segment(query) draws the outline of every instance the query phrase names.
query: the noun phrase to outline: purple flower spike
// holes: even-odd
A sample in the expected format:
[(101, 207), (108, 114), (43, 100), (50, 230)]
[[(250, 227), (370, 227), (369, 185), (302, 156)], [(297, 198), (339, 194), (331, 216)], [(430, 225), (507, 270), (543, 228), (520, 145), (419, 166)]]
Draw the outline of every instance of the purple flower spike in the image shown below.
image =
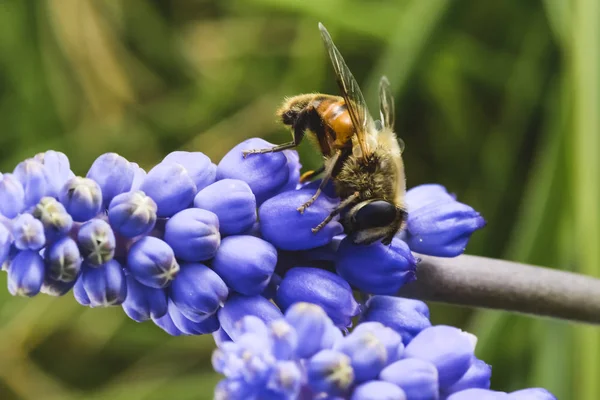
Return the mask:
[(172, 301), (169, 300), (168, 305), (168, 313), (175, 326), (184, 334), (189, 335), (198, 335), (211, 333), (216, 331), (220, 328), (219, 321), (216, 314), (209, 314), (196, 321), (193, 321), (185, 317)]
[(167, 287), (176, 276), (180, 269), (172, 249), (166, 242), (154, 237), (145, 237), (134, 243), (130, 249), (127, 260), (127, 268), (138, 281), (147, 286), (155, 288), (162, 288)]
[[(475, 389), (469, 389), (458, 392), (447, 397), (446, 400), (511, 400), (511, 397), (507, 394), (503, 392), (494, 391), (485, 389), (473, 388)], [(526, 397), (527, 400), (534, 400), (530, 397)]]
[(134, 162), (130, 162), (132, 171), (133, 169), (134, 175), (133, 180), (131, 186), (131, 191), (135, 191), (139, 190), (142, 184), (145, 179), (147, 174), (145, 170), (138, 165), (138, 164)]
[(127, 295), (125, 300), (122, 304), (122, 308), (131, 319), (138, 322), (143, 322), (155, 318), (159, 318), (163, 316), (167, 313), (167, 295), (163, 289), (151, 288), (140, 283), (130, 275), (126, 275)]
[(467, 371), (471, 365), (474, 357), (474, 336), (464, 332), (457, 328), (442, 325), (438, 325), (426, 329), (421, 332), (406, 346), (405, 353), (405, 358), (417, 358), (428, 361), (434, 364), (438, 371), (440, 390), (444, 390), (458, 381)]
[(49, 184), (48, 196), (56, 197), (66, 182), (75, 176), (70, 167), (70, 163), (67, 157), (64, 153), (50, 150), (43, 153), (39, 153), (34, 156), (34, 159), (44, 165), (48, 178)]
[(438, 382), (438, 372), (435, 366), (431, 362), (414, 358), (407, 358), (394, 362), (382, 370), (379, 376), (380, 379), (394, 384), (400, 387), (405, 393), (408, 399), (413, 400), (426, 400), (437, 399), (439, 391)]
[(198, 192), (199, 191), (215, 182), (217, 167), (205, 154), (198, 152), (175, 151), (167, 155), (163, 160), (166, 162), (175, 162), (180, 164), (185, 168), (195, 184)]
[(237, 322), (247, 315), (253, 315), (259, 318), (268, 324), (272, 321), (282, 318), (282, 313), (274, 304), (260, 295), (247, 297), (233, 293), (218, 312), (218, 317), (221, 325), (224, 330), (234, 341), (241, 335), (237, 335), (236, 326)]
[(351, 365), (351, 359), (346, 354), (332, 350), (322, 350), (310, 359), (307, 364), (307, 376), (309, 385), (315, 393), (325, 392), (334, 396), (341, 396), (347, 393), (354, 381), (354, 372)]
[(77, 235), (77, 241), (81, 250), (81, 254), (85, 261), (92, 267), (101, 265), (113, 259), (115, 251), (116, 243), (114, 234), (109, 224), (103, 220), (99, 219), (94, 219), (85, 223), (81, 226)]
[(56, 240), (68, 234), (73, 226), (73, 219), (67, 212), (64, 206), (56, 199), (52, 197), (43, 197), (33, 210), (33, 216), (42, 222), (46, 239), (51, 242)]
[(180, 331), (174, 323), (168, 311), (165, 315), (159, 318), (152, 318), (152, 319), (156, 326), (160, 327), (162, 329), (167, 333), (172, 336), (179, 336), (185, 334)]
[(46, 241), (42, 222), (36, 219), (30, 214), (21, 214), (13, 221), (12, 228), (12, 234), (14, 238), (14, 244), (17, 249), (22, 250), (38, 250), (42, 248)]
[(355, 382), (359, 383), (374, 379), (378, 376), (380, 372), (388, 363), (388, 356), (386, 346), (371, 332), (363, 331), (357, 333), (353, 332), (338, 342), (334, 349), (348, 355), (351, 359), (351, 364), (354, 371), (355, 378)]
[(256, 221), (256, 201), (255, 197), (247, 183), (240, 180), (232, 179), (223, 179), (208, 186), (199, 192), (194, 199), (194, 206), (198, 208), (207, 210), (216, 214), (219, 220), (219, 228), (222, 235), (231, 235), (240, 234), (250, 229)]
[(361, 316), (361, 322), (372, 321), (379, 322), (397, 332), (401, 335), (404, 345), (406, 345), (418, 334), (423, 330), (431, 326), (429, 318), (429, 310), (426, 304), (421, 301), (390, 296), (372, 296), (366, 303), (364, 311)]
[(47, 195), (52, 195), (52, 189), (49, 175), (42, 163), (33, 159), (27, 159), (17, 165), (13, 172), (14, 176), (19, 180), (23, 187), (24, 191), (24, 202), (25, 208), (33, 206), (38, 203), (41, 198)]
[(190, 262), (194, 262), (208, 260), (214, 256), (221, 242), (219, 230), (219, 221), (216, 215), (209, 211), (196, 208), (191, 208), (179, 212), (167, 221), (165, 228), (164, 240), (171, 246), (177, 258)]
[(59, 193), (59, 200), (65, 207), (67, 211), (72, 217), (74, 221), (80, 222), (84, 222), (94, 217), (100, 212), (102, 204), (102, 193), (99, 185), (91, 179), (79, 177), (74, 177), (67, 181)]
[[(364, 383), (355, 388), (352, 395), (351, 400), (401, 400), (414, 399), (411, 397), (407, 396), (401, 388), (389, 382), (375, 380)], [(432, 397), (427, 399), (434, 399)]]
[(18, 252), (11, 262), (8, 271), (8, 289), (12, 296), (20, 296), (33, 297), (39, 293), (44, 280), (45, 270), (44, 261), (37, 251), (25, 250)]
[(555, 396), (545, 389), (541, 388), (530, 388), (526, 389), (517, 391), (508, 394), (507, 399), (514, 400), (556, 400)]
[(157, 206), (157, 217), (169, 217), (186, 208), (191, 204), (197, 192), (196, 186), (192, 178), (184, 167), (179, 163), (163, 161), (150, 170), (140, 188), (144, 192), (156, 202)]
[(314, 304), (304, 302), (300, 302), (292, 305), (285, 313), (285, 320), (295, 329), (300, 345), (296, 350), (296, 356), (299, 358), (309, 358), (318, 352), (323, 349), (324, 336), (328, 333), (329, 328), (332, 323), (330, 319), (322, 308)]
[(83, 306), (90, 306), (91, 302), (85, 290), (82, 277), (81, 278), (81, 274), (76, 281), (74, 286), (73, 289), (73, 293), (75, 298), (77, 302)]
[(445, 394), (449, 394), (472, 388), (490, 389), (491, 370), (491, 366), (481, 360), (475, 359), (466, 373), (455, 383), (444, 391)]
[(259, 216), (261, 232), (264, 238), (283, 250), (305, 250), (325, 245), (331, 242), (333, 237), (343, 232), (342, 225), (338, 222), (337, 217), (315, 234), (311, 231), (328, 216), (333, 208), (337, 205), (337, 201), (321, 194), (314, 203), (301, 214), (297, 209), (311, 198), (316, 193), (312, 190), (297, 190), (284, 192), (266, 201), (259, 209)]
[(121, 156), (115, 153), (105, 153), (97, 158), (93, 163), (88, 172), (86, 177), (91, 179), (97, 182), (101, 188), (103, 201), (103, 207), (107, 208), (113, 198), (118, 194), (129, 191), (131, 188), (134, 176), (134, 169), (128, 160)]
[(155, 202), (142, 191), (133, 191), (122, 193), (114, 197), (109, 206), (108, 211), (108, 216), (110, 224), (114, 230), (123, 236), (128, 238), (132, 238), (136, 236), (146, 234), (154, 228), (157, 217), (157, 206)]
[(394, 238), (390, 246), (386, 246), (378, 242), (370, 245), (355, 245), (349, 238), (345, 238), (341, 243), (338, 250), (335, 264), (337, 272), (352, 285), (364, 292), (376, 294), (394, 294), (405, 284), (412, 281), (416, 278), (416, 260), (413, 256), (407, 244), (398, 238)]
[(0, 214), (8, 218), (13, 218), (25, 209), (25, 193), (22, 183), (12, 174), (8, 173), (2, 174), (0, 172)]
[(10, 232), (7, 227), (0, 222), (0, 268), (8, 258), (10, 253), (11, 245), (13, 240)]
[(473, 232), (484, 227), (486, 223), (479, 213), (469, 206), (457, 201), (446, 192), (444, 188), (438, 185), (425, 185), (410, 190), (407, 194), (408, 214), (407, 228), (405, 234), (406, 240), (411, 249), (416, 252), (441, 257), (454, 257), (462, 254)]
[(69, 282), (65, 282), (53, 279), (47, 276), (46, 276), (42, 285), (40, 292), (54, 297), (59, 297), (64, 295), (70, 291), (74, 287), (76, 280)]
[(290, 179), (290, 169), (288, 165), (290, 161), (286, 155), (281, 152), (261, 154), (250, 154), (245, 159), (241, 153), (245, 150), (268, 148), (274, 145), (260, 138), (251, 138), (237, 145), (224, 156), (218, 165), (217, 170), (217, 180), (228, 178), (241, 180), (247, 183), (256, 197), (257, 204), (261, 204), (266, 200), (275, 195), (287, 186)]
[(177, 307), (187, 318), (195, 321), (203, 318), (208, 314), (215, 313), (227, 298), (229, 291), (226, 285), (216, 272), (204, 265), (199, 263), (181, 264), (179, 273), (172, 283), (169, 290), (169, 295), (171, 299)]
[(284, 311), (297, 302), (308, 302), (321, 306), (334, 323), (341, 328), (345, 328), (351, 325), (351, 318), (357, 315), (360, 311), (360, 307), (354, 298), (349, 284), (339, 276), (328, 271), (307, 267), (295, 267), (288, 272), (282, 281), (276, 296), (276, 303)]
[(224, 238), (218, 250), (212, 263), (213, 268), (223, 279), (227, 285), (237, 292), (246, 295), (250, 296), (262, 293), (267, 286), (275, 269), (277, 261), (277, 251), (271, 244), (259, 238), (241, 235)]
[(64, 237), (51, 245), (45, 252), (45, 260), (47, 267), (47, 274), (50, 279), (61, 282), (68, 283), (76, 280), (81, 269), (81, 257), (79, 249), (76, 242), (71, 237)]
[(88, 298), (89, 298), (91, 307), (108, 307), (122, 304), (125, 300), (127, 295), (127, 287), (125, 275), (121, 265), (115, 260), (111, 260), (106, 263), (98, 267), (83, 264), (81, 276), (83, 287)]

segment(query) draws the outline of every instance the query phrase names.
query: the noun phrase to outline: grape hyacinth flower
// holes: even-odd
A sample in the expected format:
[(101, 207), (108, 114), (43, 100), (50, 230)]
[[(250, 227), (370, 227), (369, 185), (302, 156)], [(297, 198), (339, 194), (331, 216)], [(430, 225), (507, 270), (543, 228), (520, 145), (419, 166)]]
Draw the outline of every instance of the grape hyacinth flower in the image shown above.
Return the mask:
[[(212, 334), (218, 345), (212, 364), (225, 378), (215, 389), (217, 399), (460, 399), (490, 396), (490, 366), (473, 356), (475, 337), (450, 326), (431, 326), (428, 307), (421, 301), (393, 297), (401, 287), (415, 279), (420, 257), (412, 252), (453, 258), (463, 252), (471, 235), (486, 223), (474, 209), (459, 202), (440, 185), (423, 185), (409, 190), (406, 196), (409, 212), (406, 230), (399, 233), (388, 247), (377, 242), (368, 246), (356, 245), (346, 238), (337, 216), (317, 233), (311, 232), (339, 203), (333, 183), (303, 214), (296, 209), (313, 195), (318, 182), (299, 184), (301, 163), (295, 150), (242, 157), (242, 150), (270, 147), (270, 143), (255, 137), (237, 145), (216, 164), (201, 152), (172, 152), (147, 172), (114, 152), (98, 156), (84, 178), (74, 175), (64, 154), (48, 150), (20, 163), (12, 173), (0, 174), (0, 263), (8, 276), (8, 289), (12, 295), (33, 296), (42, 293), (60, 297), (72, 291), (77, 303), (91, 307), (119, 306), (135, 322), (150, 321), (172, 336)], [(530, 396), (553, 399), (552, 395), (537, 388), (503, 395), (518, 399)], [(361, 291), (361, 303), (355, 299), (355, 291)]]

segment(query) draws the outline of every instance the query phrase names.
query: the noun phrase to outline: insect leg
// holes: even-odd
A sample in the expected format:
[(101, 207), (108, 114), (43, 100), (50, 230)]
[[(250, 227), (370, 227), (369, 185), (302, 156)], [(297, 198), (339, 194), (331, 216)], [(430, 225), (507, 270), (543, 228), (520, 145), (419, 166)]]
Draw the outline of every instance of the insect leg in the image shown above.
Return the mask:
[(307, 208), (314, 203), (332, 176), (333, 172), (336, 168), (338, 163), (345, 159), (341, 157), (342, 151), (341, 149), (337, 149), (331, 158), (329, 162), (324, 171), (324, 175), (320, 184), (316, 192), (307, 202), (300, 206), (297, 210), (302, 214), (305, 210)]
[(320, 174), (326, 169), (323, 165), (316, 170), (314, 170), (308, 171), (301, 175), (300, 179), (300, 183), (303, 183), (308, 181), (314, 177)]
[(309, 113), (314, 112), (314, 110), (312, 107), (306, 109), (299, 113), (297, 118), (293, 125), (293, 141), (275, 146), (270, 148), (246, 150), (241, 153), (245, 159), (249, 154), (260, 154), (277, 152), (296, 147), (300, 144), (302, 140), (309, 121)]
[(326, 225), (337, 215), (345, 208), (354, 202), (359, 196), (359, 192), (356, 192), (344, 200), (335, 208), (331, 212), (325, 219), (314, 228), (313, 227), (311, 232), (316, 233), (322, 229)]

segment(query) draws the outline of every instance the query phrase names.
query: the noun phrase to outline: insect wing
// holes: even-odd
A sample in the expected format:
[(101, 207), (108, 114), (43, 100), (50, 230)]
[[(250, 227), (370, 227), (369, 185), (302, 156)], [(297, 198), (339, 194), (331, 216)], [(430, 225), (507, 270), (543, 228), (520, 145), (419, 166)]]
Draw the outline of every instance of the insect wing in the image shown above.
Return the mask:
[(333, 65), (336, 76), (336, 80), (340, 88), (342, 96), (344, 99), (351, 119), (354, 126), (359, 144), (365, 161), (372, 152), (368, 144), (366, 135), (374, 129), (374, 123), (370, 114), (364, 98), (358, 84), (346, 64), (341, 54), (334, 44), (326, 28), (319, 22), (319, 28), (326, 48), (328, 52)]
[[(395, 119), (395, 113), (394, 98), (391, 89), (389, 81), (386, 76), (382, 76), (379, 87), (380, 115), (383, 127), (393, 131), (394, 127)], [(398, 139), (399, 144), (401, 152), (403, 151), (405, 146), (402, 139)]]

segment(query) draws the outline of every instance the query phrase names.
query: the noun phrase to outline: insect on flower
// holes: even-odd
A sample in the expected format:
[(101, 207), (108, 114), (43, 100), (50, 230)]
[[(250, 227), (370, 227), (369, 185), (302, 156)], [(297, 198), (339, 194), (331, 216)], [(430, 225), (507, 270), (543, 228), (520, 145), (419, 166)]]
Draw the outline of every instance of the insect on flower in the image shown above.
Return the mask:
[(244, 158), (250, 154), (258, 154), (282, 151), (299, 145), (305, 134), (315, 141), (324, 157), (324, 165), (315, 171), (306, 172), (301, 179), (302, 183), (322, 173), (321, 183), (313, 196), (297, 210), (302, 213), (315, 201), (331, 179), (341, 201), (322, 222), (312, 229), (315, 234), (342, 211), (346, 211), (342, 223), (346, 232), (355, 244), (369, 244), (381, 239), (383, 244), (390, 244), (394, 235), (406, 225), (407, 209), (404, 201), (406, 188), (402, 152), (405, 144), (393, 133), (394, 115), (394, 105), (389, 83), (386, 77), (381, 77), (379, 92), (381, 121), (375, 122), (369, 112), (364, 98), (356, 81), (324, 26), (319, 24), (323, 41), (331, 59), (342, 96), (322, 94), (303, 94), (287, 99), (277, 113), (283, 124), (291, 127), (293, 138), (291, 142), (268, 148), (243, 151)]

